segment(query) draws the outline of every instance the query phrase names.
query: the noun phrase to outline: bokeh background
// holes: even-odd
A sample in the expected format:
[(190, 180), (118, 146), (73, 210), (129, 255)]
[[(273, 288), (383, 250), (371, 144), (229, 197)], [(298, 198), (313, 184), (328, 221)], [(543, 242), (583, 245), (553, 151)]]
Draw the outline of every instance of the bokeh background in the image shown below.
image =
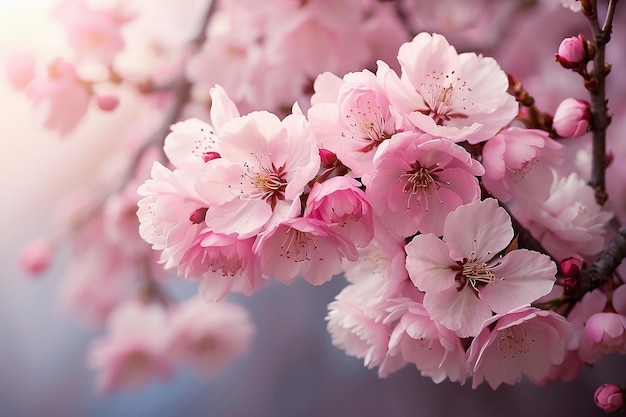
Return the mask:
[[(253, 297), (230, 297), (249, 309), (258, 330), (251, 354), (236, 362), (218, 378), (201, 378), (189, 369), (180, 369), (170, 381), (153, 383), (141, 391), (102, 396), (96, 392), (94, 375), (86, 367), (85, 353), (93, 338), (101, 331), (88, 326), (79, 318), (65, 314), (59, 306), (56, 291), (68, 257), (62, 252), (48, 273), (38, 278), (27, 277), (17, 266), (18, 250), (35, 236), (50, 228), (54, 204), (65, 192), (87, 184), (96, 176), (99, 162), (115, 148), (118, 122), (138, 116), (130, 105), (108, 118), (90, 117), (69, 137), (62, 140), (35, 125), (30, 103), (0, 76), (0, 417), (149, 416), (299, 417), (506, 416), (599, 416), (605, 414), (594, 405), (593, 393), (600, 384), (607, 382), (626, 383), (626, 358), (618, 355), (606, 357), (592, 368), (586, 368), (577, 381), (540, 387), (524, 382), (515, 386), (502, 386), (495, 391), (485, 385), (477, 389), (447, 382), (437, 385), (409, 367), (385, 379), (378, 379), (375, 370), (366, 370), (360, 360), (349, 357), (331, 345), (324, 321), (326, 306), (346, 283), (340, 276), (321, 287), (312, 287), (302, 280), (290, 286), (271, 285)], [(8, 57), (23, 50), (37, 51), (40, 57), (51, 56), (63, 43), (62, 37), (45, 17), (51, 0), (0, 0), (0, 68), (4, 68)], [(181, 296), (195, 293), (196, 286), (182, 282), (173, 289)]]

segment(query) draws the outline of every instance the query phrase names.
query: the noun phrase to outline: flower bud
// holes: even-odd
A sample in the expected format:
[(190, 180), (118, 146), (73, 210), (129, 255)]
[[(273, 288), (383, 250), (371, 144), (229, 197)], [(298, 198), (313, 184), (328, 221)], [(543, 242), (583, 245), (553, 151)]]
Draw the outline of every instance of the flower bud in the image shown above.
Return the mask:
[(319, 154), (321, 159), (322, 164), (327, 167), (331, 167), (335, 164), (337, 160), (337, 155), (332, 152), (326, 149), (322, 148), (319, 150)]
[(582, 36), (575, 36), (563, 40), (559, 46), (558, 51), (556, 55), (556, 59), (563, 67), (568, 69), (577, 68), (582, 62), (586, 60), (586, 53), (585, 42)]
[(23, 248), (19, 256), (19, 264), (22, 270), (32, 275), (36, 275), (45, 272), (50, 265), (54, 257), (56, 250), (54, 243), (50, 240), (45, 238), (41, 238), (31, 242)]
[(33, 57), (29, 55), (15, 55), (8, 60), (6, 71), (7, 69), (7, 75), (10, 82), (14, 87), (20, 90), (25, 90), (30, 81), (35, 78), (35, 62)]
[(567, 98), (560, 103), (554, 115), (553, 124), (553, 128), (559, 136), (566, 138), (573, 138), (582, 136), (588, 131), (590, 124), (591, 116), (589, 108), (589, 104), (585, 101), (571, 98)]
[(104, 111), (112, 111), (116, 109), (119, 103), (119, 99), (115, 96), (111, 95), (100, 95), (102, 96), (97, 96), (97, 103), (99, 108)]
[(623, 390), (618, 386), (614, 384), (610, 384), (606, 383), (608, 384), (604, 384), (597, 389), (594, 395), (594, 399), (597, 406), (606, 412), (614, 412), (620, 410), (623, 406), (624, 399), (623, 396)]
[(564, 277), (567, 278), (575, 278), (579, 275), (582, 268), (583, 263), (581, 259), (573, 257), (568, 258), (564, 259), (560, 262), (560, 267)]

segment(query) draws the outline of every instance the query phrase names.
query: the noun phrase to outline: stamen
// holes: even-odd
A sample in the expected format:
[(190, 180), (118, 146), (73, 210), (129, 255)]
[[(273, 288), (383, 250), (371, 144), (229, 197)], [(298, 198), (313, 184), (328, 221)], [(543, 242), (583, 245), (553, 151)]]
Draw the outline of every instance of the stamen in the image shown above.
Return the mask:
[[(286, 256), (286, 258), (291, 259), (295, 262), (299, 262), (310, 261), (312, 252), (317, 250), (318, 247), (313, 236), (299, 230), (290, 227), (285, 233), (286, 236), (281, 247), (283, 251), (280, 256)], [(318, 259), (323, 261), (323, 258)]]
[(430, 191), (434, 192), (438, 200), (442, 205), (445, 202), (439, 196), (438, 191), (442, 183), (448, 185), (452, 184), (448, 181), (441, 181), (438, 176), (437, 173), (444, 171), (437, 163), (433, 167), (427, 168), (421, 167), (417, 162), (417, 166), (413, 172), (408, 172), (400, 175), (399, 180), (402, 181), (406, 179), (406, 182), (403, 188), (403, 192), (408, 194), (406, 210), (410, 209), (411, 199), (413, 196), (417, 196), (415, 199), (419, 205), (421, 200), (418, 195), (419, 193), (423, 193), (425, 197), (426, 211), (428, 211), (428, 199), (432, 196)]

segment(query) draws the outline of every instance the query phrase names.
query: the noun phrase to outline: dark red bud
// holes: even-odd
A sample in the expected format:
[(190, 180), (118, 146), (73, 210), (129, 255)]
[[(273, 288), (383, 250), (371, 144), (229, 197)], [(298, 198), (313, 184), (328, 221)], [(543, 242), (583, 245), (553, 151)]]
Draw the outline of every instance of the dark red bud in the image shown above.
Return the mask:
[(211, 152), (206, 152), (202, 154), (202, 157), (205, 163), (206, 162), (216, 159), (221, 158), (221, 155), (217, 152), (209, 151)]
[(208, 212), (208, 208), (204, 207), (205, 208), (199, 208), (192, 212), (189, 218), (192, 224), (200, 224), (205, 221), (207, 210)]

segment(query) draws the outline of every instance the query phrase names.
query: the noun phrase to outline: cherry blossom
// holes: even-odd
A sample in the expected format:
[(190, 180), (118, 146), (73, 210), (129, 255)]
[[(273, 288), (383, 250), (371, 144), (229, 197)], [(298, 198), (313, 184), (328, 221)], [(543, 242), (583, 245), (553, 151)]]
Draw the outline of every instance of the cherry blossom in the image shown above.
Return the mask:
[(321, 220), (333, 230), (344, 236), (358, 247), (366, 247), (374, 235), (374, 225), (372, 208), (363, 191), (359, 188), (360, 183), (352, 178), (344, 176), (337, 176), (320, 183), (315, 183), (307, 198), (306, 206), (303, 216), (307, 218), (313, 218)]
[(414, 364), (423, 376), (430, 376), (436, 384), (446, 379), (463, 383), (467, 376), (465, 361), (465, 352), (458, 337), (455, 333), (431, 320), (427, 312), (419, 302), (396, 300), (405, 311), (391, 333), (389, 344), (389, 355), (393, 356), (397, 354), (401, 356), (404, 361)]
[(522, 198), (535, 198), (540, 199), (549, 197), (551, 183), (545, 180), (553, 175), (550, 168), (559, 165), (563, 158), (563, 146), (549, 137), (547, 132), (535, 129), (522, 129), (518, 127), (510, 127), (502, 131), (485, 143), (482, 152), (482, 162), (485, 169), (485, 173), (482, 178), (482, 183), (492, 195), (504, 203), (515, 196)]
[(566, 347), (571, 336), (571, 325), (561, 316), (553, 312), (530, 307), (523, 307), (507, 313), (496, 315), (485, 322), (483, 329), (473, 340), (468, 352), (468, 368), (473, 374), (472, 386), (475, 388), (486, 380), (494, 390), (503, 383), (514, 384), (520, 381), (522, 375), (526, 375), (531, 381), (540, 380), (549, 374), (552, 365), (561, 363), (566, 355)]
[(98, 386), (104, 393), (110, 393), (121, 388), (138, 389), (155, 379), (166, 379), (172, 374), (171, 362), (167, 354), (168, 343), (167, 332), (161, 331), (167, 327), (167, 316), (163, 308), (153, 305), (144, 305), (138, 302), (130, 301), (115, 311), (107, 323), (108, 335), (94, 341), (89, 354), (89, 363), (98, 373)]
[(429, 135), (405, 131), (382, 143), (374, 158), (374, 171), (364, 178), (366, 193), (372, 204), (375, 213), (380, 219), (383, 225), (399, 236), (404, 237), (409, 236), (417, 232), (441, 234), (443, 230), (443, 223), (446, 215), (460, 205), (473, 201), (480, 196), (480, 188), (476, 176), (484, 173), (482, 165), (472, 158), (470, 154), (461, 147), (446, 139), (433, 138)]
[(249, 351), (252, 337), (255, 331), (247, 311), (238, 305), (227, 302), (215, 303), (206, 303), (203, 299), (193, 298), (179, 305), (171, 315), (168, 351), (174, 361), (191, 362), (194, 369), (206, 374), (213, 375), (220, 373), (232, 360), (242, 357)]
[(555, 280), (556, 266), (547, 255), (524, 249), (518, 249), (499, 255), (514, 237), (509, 215), (493, 198), (482, 201), (478, 200), (459, 207), (447, 216), (444, 225), (443, 240), (430, 233), (417, 235), (406, 247), (407, 256), (406, 265), (411, 279), (418, 289), (425, 292), (424, 306), (433, 320), (456, 332), (461, 337), (476, 336), (483, 327), (483, 321), (491, 317), (492, 313), (505, 313), (520, 306), (527, 305), (551, 290)]
[(312, 135), (303, 116), (290, 114), (282, 122), (273, 114), (266, 112), (254, 112), (247, 115), (234, 118), (222, 126), (220, 141), (220, 157), (207, 162), (199, 171), (195, 180), (195, 187), (199, 195), (210, 204), (205, 223), (214, 232), (226, 234), (236, 233), (241, 239), (257, 235), (277, 215), (279, 219), (293, 217), (293, 209), (300, 204), (299, 197), (308, 183), (319, 170), (320, 157)]
[(393, 106), (417, 128), (431, 135), (457, 141), (466, 140), (473, 144), (487, 140), (512, 121), (518, 111), (518, 106), (513, 96), (507, 94), (508, 78), (493, 58), (485, 57), (470, 53), (458, 54), (442, 35), (422, 32), (411, 41), (402, 45), (399, 50), (398, 59), (402, 68), (401, 78), (392, 71), (386, 71), (384, 79), (384, 87)]
[(49, 66), (46, 75), (40, 75), (34, 78), (27, 86), (27, 92), (35, 108), (36, 117), (40, 124), (49, 129), (57, 131), (61, 134), (66, 134), (73, 130), (84, 116), (86, 114), (90, 98), (90, 92), (86, 85), (80, 81), (74, 65), (60, 58), (52, 62)]

